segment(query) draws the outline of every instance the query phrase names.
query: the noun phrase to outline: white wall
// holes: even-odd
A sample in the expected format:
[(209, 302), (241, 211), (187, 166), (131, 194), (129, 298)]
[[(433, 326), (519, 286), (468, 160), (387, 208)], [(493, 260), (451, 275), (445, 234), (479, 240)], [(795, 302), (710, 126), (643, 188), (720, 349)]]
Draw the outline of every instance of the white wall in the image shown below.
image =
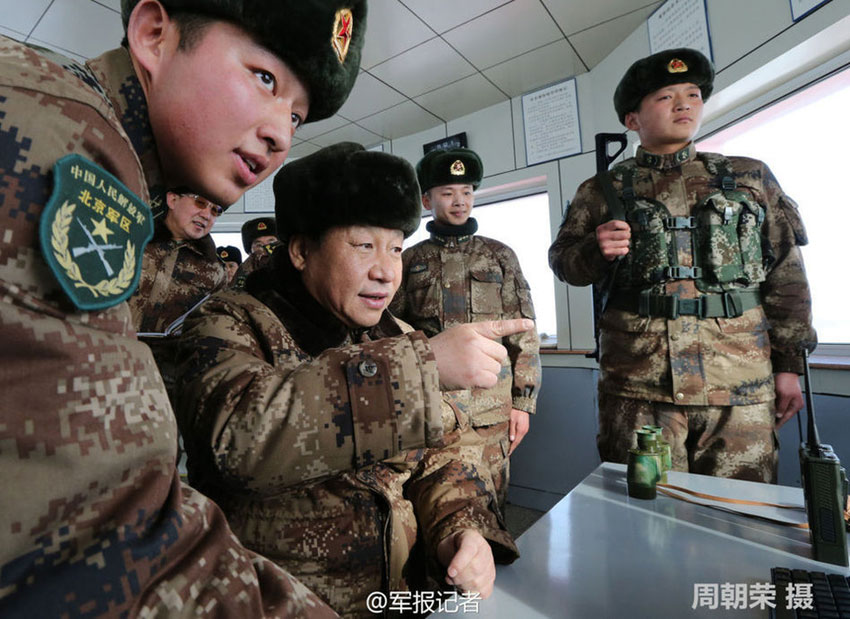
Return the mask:
[[(832, 0), (795, 24), (792, 20), (789, 0), (706, 0), (717, 75), (714, 94), (707, 105), (702, 134), (709, 132), (769, 99), (776, 98), (819, 71), (846, 60), (850, 44), (850, 0)], [(553, 240), (562, 219), (565, 201), (571, 199), (581, 181), (595, 174), (594, 133), (624, 131), (613, 110), (612, 93), (623, 73), (634, 60), (649, 54), (647, 27), (645, 22), (589, 73), (577, 76), (577, 85), (583, 154), (528, 168), (526, 162), (520, 97), (498, 104), (435, 128), (384, 143), (384, 150), (403, 157), (415, 164), (421, 156), (423, 144), (460, 132), (466, 132), (469, 144), (482, 157), (486, 176), (481, 188), (492, 199), (492, 188), (542, 175), (550, 197), (551, 232)], [(593, 347), (589, 289), (568, 287), (558, 284), (556, 288), (559, 349), (587, 349)], [(238, 202), (222, 218), (223, 229), (238, 229), (239, 223), (253, 216), (244, 214)], [(572, 363), (562, 358), (552, 362), (559, 365)]]

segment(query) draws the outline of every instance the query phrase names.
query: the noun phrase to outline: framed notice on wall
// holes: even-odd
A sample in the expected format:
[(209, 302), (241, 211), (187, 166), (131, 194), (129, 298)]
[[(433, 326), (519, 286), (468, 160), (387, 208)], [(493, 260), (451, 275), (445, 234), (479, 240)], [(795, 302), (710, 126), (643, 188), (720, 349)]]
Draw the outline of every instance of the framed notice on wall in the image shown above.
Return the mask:
[(816, 8), (830, 1), (831, 0), (790, 0), (793, 21), (795, 22), (807, 15)]
[(573, 78), (523, 95), (522, 104), (527, 165), (532, 165), (580, 153), (582, 152), (576, 82)]
[(713, 59), (705, 0), (668, 0), (651, 14), (648, 20), (649, 46), (652, 54), (668, 49), (684, 47), (695, 49), (703, 53), (709, 59)]

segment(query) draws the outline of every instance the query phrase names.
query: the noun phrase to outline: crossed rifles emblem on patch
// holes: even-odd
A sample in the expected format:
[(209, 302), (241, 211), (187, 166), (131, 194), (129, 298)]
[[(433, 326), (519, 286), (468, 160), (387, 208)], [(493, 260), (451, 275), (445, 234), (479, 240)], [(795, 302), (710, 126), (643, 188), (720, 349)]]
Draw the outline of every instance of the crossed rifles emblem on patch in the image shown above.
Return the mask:
[[(108, 235), (113, 233), (108, 229), (105, 218), (99, 222), (91, 221), (94, 225), (94, 232), (90, 231), (77, 216), (76, 221), (85, 233), (89, 241), (89, 245), (74, 247), (71, 251), (74, 258), (93, 252), (96, 252), (105, 269), (107, 276), (111, 277), (115, 273), (109, 262), (104, 255), (106, 250), (125, 250), (123, 245), (107, 243)], [(93, 235), (99, 235), (103, 240), (104, 244), (98, 244), (93, 237)]]

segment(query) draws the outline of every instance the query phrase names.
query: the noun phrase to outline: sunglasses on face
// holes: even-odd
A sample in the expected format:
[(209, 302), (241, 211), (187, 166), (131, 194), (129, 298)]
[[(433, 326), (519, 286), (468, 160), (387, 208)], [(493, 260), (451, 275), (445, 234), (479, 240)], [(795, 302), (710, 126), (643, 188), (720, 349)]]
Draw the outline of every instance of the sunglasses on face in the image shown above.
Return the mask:
[(193, 199), (195, 206), (201, 210), (208, 208), (213, 216), (216, 217), (220, 216), (225, 211), (222, 207), (197, 194), (191, 193), (181, 193), (180, 195)]

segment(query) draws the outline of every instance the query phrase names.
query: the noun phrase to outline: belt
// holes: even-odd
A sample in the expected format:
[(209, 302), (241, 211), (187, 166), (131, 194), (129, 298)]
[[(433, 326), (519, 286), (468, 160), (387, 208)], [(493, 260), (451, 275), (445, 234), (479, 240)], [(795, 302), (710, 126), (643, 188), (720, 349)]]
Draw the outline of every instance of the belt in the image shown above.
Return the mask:
[(664, 317), (672, 320), (687, 314), (701, 318), (722, 317), (732, 318), (742, 315), (745, 311), (759, 306), (761, 302), (759, 291), (754, 289), (728, 291), (723, 293), (701, 295), (695, 298), (681, 298), (677, 295), (661, 295), (651, 294), (647, 291), (635, 292), (618, 292), (611, 295), (608, 306), (635, 313), (642, 316)]

